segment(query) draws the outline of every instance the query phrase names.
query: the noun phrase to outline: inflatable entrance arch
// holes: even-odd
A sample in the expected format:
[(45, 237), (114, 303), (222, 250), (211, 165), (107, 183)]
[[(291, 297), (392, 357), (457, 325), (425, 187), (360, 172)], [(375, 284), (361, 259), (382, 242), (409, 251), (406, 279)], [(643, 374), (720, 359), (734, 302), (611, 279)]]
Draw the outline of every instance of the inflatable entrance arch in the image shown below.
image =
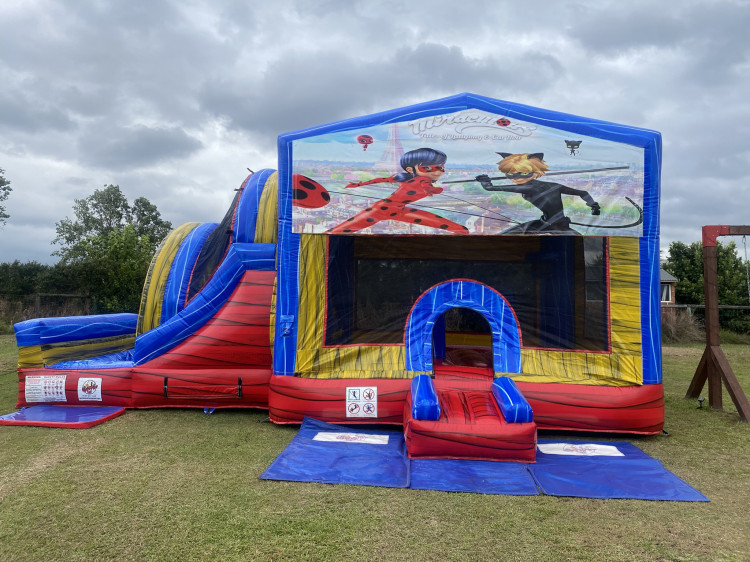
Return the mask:
[(497, 291), (476, 281), (465, 279), (447, 281), (434, 286), (423, 293), (417, 300), (408, 317), (405, 336), (407, 370), (416, 371), (433, 371), (432, 361), (433, 329), (444, 312), (457, 307), (472, 309), (480, 313), (488, 322), (491, 330), (494, 368), (496, 372), (513, 373), (521, 373), (521, 334), (514, 311), (505, 298)]

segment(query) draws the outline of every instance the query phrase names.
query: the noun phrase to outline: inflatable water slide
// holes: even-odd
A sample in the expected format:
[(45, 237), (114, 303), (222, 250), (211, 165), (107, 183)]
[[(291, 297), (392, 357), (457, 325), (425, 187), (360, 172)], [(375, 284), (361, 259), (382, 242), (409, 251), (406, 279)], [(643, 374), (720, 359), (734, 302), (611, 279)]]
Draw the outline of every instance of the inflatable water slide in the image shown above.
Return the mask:
[(266, 169), (245, 179), (222, 223), (188, 223), (174, 230), (163, 242), (151, 264), (144, 287), (140, 313), (33, 319), (14, 326), (19, 350), (19, 407), (39, 403), (77, 405), (110, 405), (134, 408), (165, 407), (267, 407), (268, 385), (271, 373), (270, 320), (275, 277), (277, 173)]

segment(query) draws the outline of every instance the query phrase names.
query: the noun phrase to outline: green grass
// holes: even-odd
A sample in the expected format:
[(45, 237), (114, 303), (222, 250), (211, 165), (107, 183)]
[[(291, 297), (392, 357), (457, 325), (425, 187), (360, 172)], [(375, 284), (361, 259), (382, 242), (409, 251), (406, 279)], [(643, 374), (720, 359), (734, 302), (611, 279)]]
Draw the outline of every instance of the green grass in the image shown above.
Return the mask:
[[(667, 435), (627, 438), (710, 498), (711, 503), (695, 503), (501, 496), (263, 481), (257, 478), (294, 435), (297, 429), (265, 423), (266, 413), (253, 411), (219, 411), (208, 417), (199, 410), (135, 410), (88, 431), (0, 426), (0, 560), (622, 560), (747, 560), (750, 556), (750, 426), (739, 422), (728, 395), (724, 397), (725, 412), (697, 409), (697, 401), (683, 399), (703, 348), (699, 346), (664, 348)], [(0, 413), (14, 411), (16, 394), (15, 351), (12, 336), (0, 336)], [(727, 346), (725, 350), (748, 395), (750, 391), (750, 346)]]

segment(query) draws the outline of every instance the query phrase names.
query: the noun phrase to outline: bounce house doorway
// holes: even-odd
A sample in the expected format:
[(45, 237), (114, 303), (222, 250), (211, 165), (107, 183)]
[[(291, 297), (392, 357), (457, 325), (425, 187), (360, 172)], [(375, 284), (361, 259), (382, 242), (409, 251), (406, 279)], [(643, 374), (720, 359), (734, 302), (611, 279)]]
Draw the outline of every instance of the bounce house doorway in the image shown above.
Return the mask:
[(454, 307), (444, 312), (438, 319), (433, 328), (433, 364), (436, 366), (440, 364), (448, 366), (464, 366), (487, 369), (490, 373), (494, 371), (492, 342), (492, 335), (490, 325), (481, 313), (470, 308), (460, 307)]
[[(407, 321), (405, 338), (407, 370), (432, 372), (434, 368), (433, 359), (445, 360), (446, 356), (446, 319), (449, 327), (455, 316), (474, 325), (485, 324), (490, 336), (485, 340), (490, 347), (485, 362), (492, 366), (493, 372), (512, 373), (521, 373), (521, 360), (520, 356), (521, 336), (515, 313), (507, 301), (500, 293), (488, 286), (473, 280), (459, 279), (438, 284), (425, 291), (417, 300), (410, 313)], [(481, 342), (481, 331), (478, 335)]]

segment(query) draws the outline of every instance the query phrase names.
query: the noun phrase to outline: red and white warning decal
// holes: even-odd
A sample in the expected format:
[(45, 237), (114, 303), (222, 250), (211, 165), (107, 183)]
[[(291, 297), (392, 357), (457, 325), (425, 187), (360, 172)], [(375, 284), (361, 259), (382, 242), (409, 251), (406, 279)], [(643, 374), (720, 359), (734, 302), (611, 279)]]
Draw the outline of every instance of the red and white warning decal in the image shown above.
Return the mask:
[(352, 443), (375, 444), (388, 444), (389, 440), (389, 435), (380, 435), (346, 432), (318, 432), (313, 438), (312, 440), (328, 442), (343, 442)]
[(543, 444), (538, 444), (538, 448), (542, 453), (547, 454), (578, 456), (625, 456), (615, 446), (590, 443), (545, 443)]

